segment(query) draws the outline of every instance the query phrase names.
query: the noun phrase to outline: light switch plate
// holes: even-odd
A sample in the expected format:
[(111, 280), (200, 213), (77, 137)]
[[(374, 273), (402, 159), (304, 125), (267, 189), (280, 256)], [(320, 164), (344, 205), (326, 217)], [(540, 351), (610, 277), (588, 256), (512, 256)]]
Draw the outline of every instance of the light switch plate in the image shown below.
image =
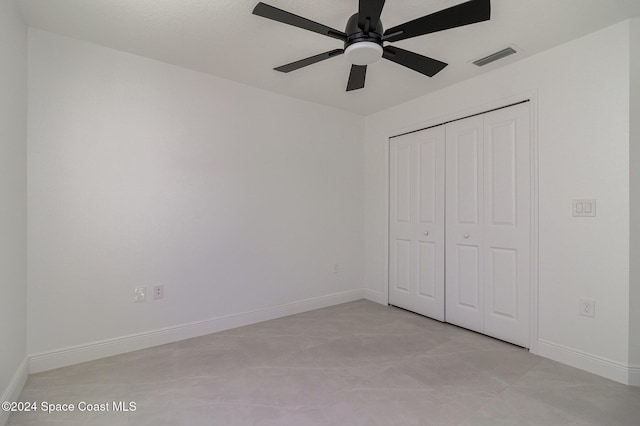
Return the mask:
[(572, 217), (596, 217), (596, 199), (572, 199)]

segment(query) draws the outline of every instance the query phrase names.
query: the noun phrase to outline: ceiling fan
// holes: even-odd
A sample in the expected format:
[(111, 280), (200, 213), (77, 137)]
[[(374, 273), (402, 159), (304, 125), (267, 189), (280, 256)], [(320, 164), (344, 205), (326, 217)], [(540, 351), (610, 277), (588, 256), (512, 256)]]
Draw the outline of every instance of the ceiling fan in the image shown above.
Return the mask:
[(286, 73), (343, 54), (352, 65), (346, 90), (350, 91), (364, 88), (367, 66), (382, 58), (386, 59), (428, 76), (432, 77), (446, 67), (447, 63), (393, 46), (384, 46), (384, 42), (393, 42), (466, 25), (489, 20), (491, 13), (490, 0), (471, 0), (413, 20), (384, 31), (380, 17), (386, 0), (359, 0), (359, 11), (348, 19), (344, 32), (340, 31), (261, 2), (254, 7), (253, 14), (344, 41), (344, 49), (336, 49), (277, 67), (275, 70)]

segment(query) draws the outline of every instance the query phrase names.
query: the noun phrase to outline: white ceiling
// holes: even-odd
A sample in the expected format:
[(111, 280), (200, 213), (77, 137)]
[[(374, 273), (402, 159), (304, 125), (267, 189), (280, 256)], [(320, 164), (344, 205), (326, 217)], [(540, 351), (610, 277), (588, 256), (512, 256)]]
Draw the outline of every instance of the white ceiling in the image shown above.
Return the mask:
[[(343, 46), (340, 41), (250, 14), (258, 0), (19, 0), (25, 19), (30, 26), (159, 60), (290, 96), (336, 107), (364, 115), (390, 107), (528, 56), (634, 16), (640, 16), (640, 0), (492, 0), (492, 20), (399, 42), (394, 45), (450, 63), (440, 74), (430, 78), (383, 59), (369, 67), (365, 89), (346, 93), (345, 88), (350, 68), (342, 55), (287, 74), (272, 71), (274, 67)], [(343, 31), (348, 17), (357, 11), (358, 0), (264, 0), (269, 4)], [(381, 19), (386, 29), (462, 2), (462, 0), (387, 0)], [(501, 49), (514, 44), (521, 50), (518, 54), (481, 68), (471, 65), (470, 61)]]

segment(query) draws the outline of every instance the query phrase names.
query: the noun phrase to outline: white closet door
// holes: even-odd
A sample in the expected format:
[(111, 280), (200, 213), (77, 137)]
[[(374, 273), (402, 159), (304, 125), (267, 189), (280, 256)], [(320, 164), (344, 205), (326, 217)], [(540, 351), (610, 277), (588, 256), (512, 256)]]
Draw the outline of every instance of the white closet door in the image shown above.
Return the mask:
[(529, 104), (522, 104), (484, 115), (484, 192), (485, 196), (484, 211), (485, 224), (484, 289), (485, 293), (484, 326), (486, 334), (523, 346), (529, 346), (530, 266), (530, 218), (531, 178), (529, 116)]
[(451, 123), (446, 126), (446, 305), (446, 321), (475, 331), (484, 332), (483, 274), (484, 270), (483, 255), (484, 238), (483, 233), (484, 196), (483, 191), (483, 116), (478, 116)]
[(529, 347), (530, 265), (530, 220), (531, 181), (529, 115), (529, 104), (522, 104), (448, 124), (446, 131), (446, 221), (446, 321), (473, 330), (523, 346)]
[(444, 256), (445, 229), (444, 200), (444, 154), (444, 125), (434, 128), (394, 138), (390, 141), (390, 200), (389, 303), (424, 315), (444, 322), (444, 271), (445, 267)]

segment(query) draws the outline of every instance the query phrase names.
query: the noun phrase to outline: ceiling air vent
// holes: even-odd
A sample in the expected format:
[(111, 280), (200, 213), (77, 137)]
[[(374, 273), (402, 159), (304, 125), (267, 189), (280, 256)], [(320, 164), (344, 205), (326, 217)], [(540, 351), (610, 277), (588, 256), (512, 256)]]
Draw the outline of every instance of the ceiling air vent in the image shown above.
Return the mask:
[(474, 64), (478, 66), (483, 66), (503, 58), (518, 52), (512, 47), (507, 47), (507, 48), (491, 54), (485, 57), (476, 60), (472, 62)]

